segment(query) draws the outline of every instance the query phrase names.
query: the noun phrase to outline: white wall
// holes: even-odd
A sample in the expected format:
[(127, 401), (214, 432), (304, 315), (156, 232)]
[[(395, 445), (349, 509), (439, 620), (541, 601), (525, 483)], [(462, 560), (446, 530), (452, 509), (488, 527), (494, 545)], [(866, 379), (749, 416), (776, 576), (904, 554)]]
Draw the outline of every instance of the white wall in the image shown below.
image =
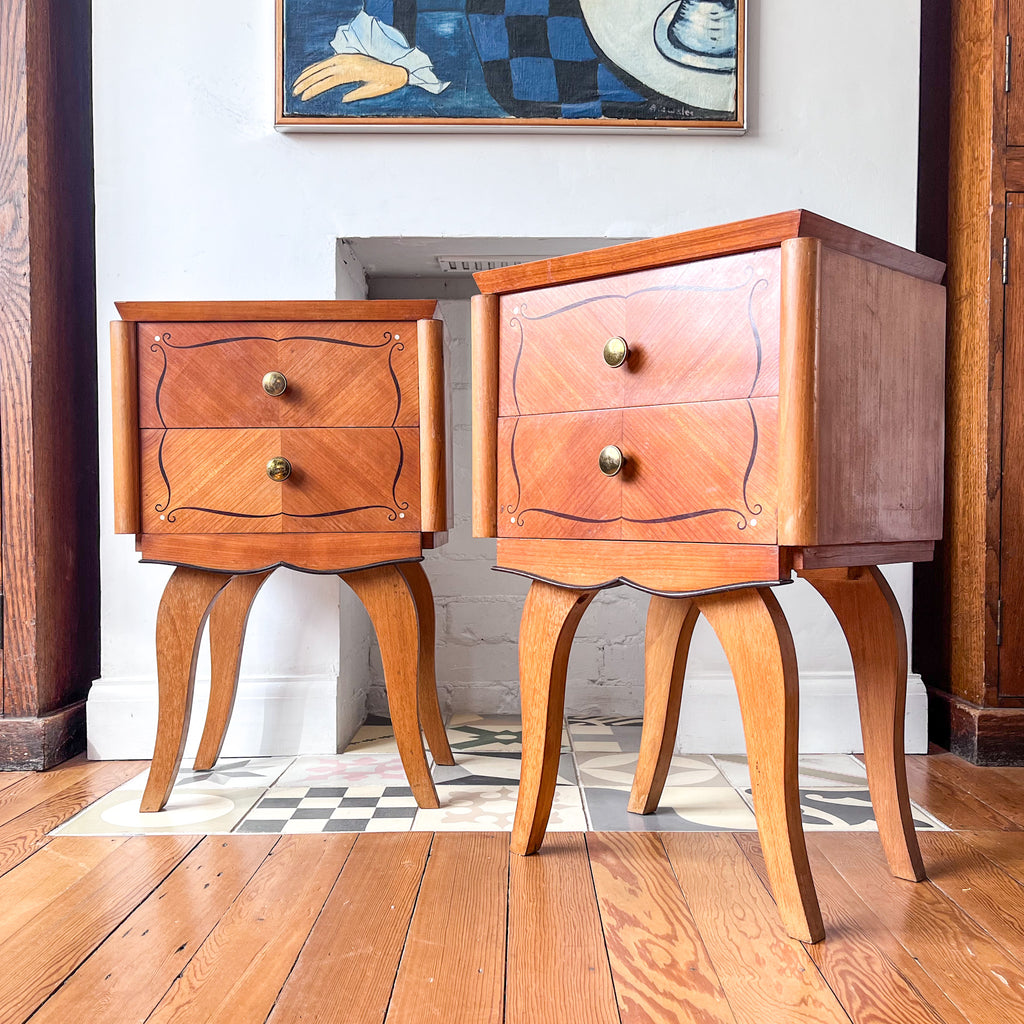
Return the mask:
[[(148, 756), (156, 707), (153, 621), (167, 569), (137, 565), (131, 538), (112, 535), (107, 322), (117, 299), (293, 299), (355, 296), (359, 275), (335, 278), (337, 238), (388, 236), (649, 236), (802, 206), (913, 248), (916, 180), (919, 3), (909, 0), (838, 0), (828, 3), (748, 0), (749, 130), (745, 136), (282, 134), (273, 131), (273, 4), (241, 0), (183, 0), (165, 5), (99, 0), (93, 5), (102, 503), (102, 671), (89, 700), (90, 746), (95, 756)], [(229, 733), (229, 754), (326, 748), (345, 739), (364, 709), (381, 705), (379, 658), (370, 658), (366, 614), (333, 580), (280, 571), (264, 588), (250, 620), (238, 714)], [(441, 609), (438, 669), (446, 704), (457, 709), (510, 710), (516, 706), (515, 632), (525, 584), (493, 571), (493, 543), (468, 537), (468, 324), (463, 303), (448, 304), (454, 389), (457, 530), (449, 547), (426, 558)], [(641, 706), (643, 598), (618, 590), (601, 596), (582, 624), (570, 667), (569, 710), (638, 713)], [(795, 632), (805, 698), (804, 747), (842, 750), (856, 742), (849, 655), (819, 599), (801, 582), (777, 591)], [(693, 648), (680, 745), (725, 750), (738, 744), (738, 717), (721, 651), (702, 623)], [(909, 621), (910, 572), (901, 567), (888, 571)], [(913, 681), (914, 745), (923, 744), (923, 690)]]

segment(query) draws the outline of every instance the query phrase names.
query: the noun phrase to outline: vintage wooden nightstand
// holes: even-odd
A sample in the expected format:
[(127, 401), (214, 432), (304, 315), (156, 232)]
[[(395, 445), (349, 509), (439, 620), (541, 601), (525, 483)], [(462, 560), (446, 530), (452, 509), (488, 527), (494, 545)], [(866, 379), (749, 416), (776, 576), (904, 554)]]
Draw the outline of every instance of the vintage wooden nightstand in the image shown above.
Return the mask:
[(930, 559), (942, 526), (944, 299), (941, 264), (802, 210), (475, 275), (482, 294), (474, 300), (474, 534), (497, 537), (497, 567), (533, 578), (519, 632), (524, 762), (512, 846), (517, 853), (532, 853), (542, 842), (555, 785), (568, 653), (576, 625), (595, 593), (604, 587), (630, 583), (653, 594), (647, 623), (644, 731), (630, 809), (647, 813), (658, 803), (672, 754), (688, 643), (698, 611), (708, 618), (727, 652), (740, 696), (760, 836), (780, 913), (791, 935), (814, 942), (824, 934), (803, 841), (797, 783), (797, 673), (791, 634), (770, 587), (801, 573), (822, 593), (839, 619), (853, 652), (872, 799), (890, 866), (904, 878), (924, 877), (906, 791), (903, 740), (907, 655), (903, 619), (877, 564)]
[(454, 764), (443, 727), (434, 680), (434, 610), (430, 585), (420, 565), (422, 550), (445, 542), (449, 521), (443, 333), (434, 302), (118, 302), (122, 320), (111, 323), (114, 423), (115, 530), (135, 534), (142, 561), (176, 564), (160, 604), (156, 632), (159, 686), (159, 715), (155, 752), (141, 810), (158, 811), (169, 795), (184, 749), (201, 633), (210, 616), (212, 675), (210, 706), (195, 766), (206, 770), (217, 760), (234, 699), (243, 637), (251, 602), (276, 566), (340, 575), (366, 605), (378, 637), (395, 737), (413, 794), (421, 807), (439, 806), (423, 748), (420, 723), (438, 763)]

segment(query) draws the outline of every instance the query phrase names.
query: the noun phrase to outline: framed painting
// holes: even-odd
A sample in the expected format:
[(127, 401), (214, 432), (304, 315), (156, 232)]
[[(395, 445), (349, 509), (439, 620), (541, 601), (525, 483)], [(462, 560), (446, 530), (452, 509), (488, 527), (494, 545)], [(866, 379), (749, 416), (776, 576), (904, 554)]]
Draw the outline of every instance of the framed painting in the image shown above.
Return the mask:
[(745, 126), (745, 0), (277, 0), (277, 127), (282, 130), (419, 129), (596, 129), (742, 131)]

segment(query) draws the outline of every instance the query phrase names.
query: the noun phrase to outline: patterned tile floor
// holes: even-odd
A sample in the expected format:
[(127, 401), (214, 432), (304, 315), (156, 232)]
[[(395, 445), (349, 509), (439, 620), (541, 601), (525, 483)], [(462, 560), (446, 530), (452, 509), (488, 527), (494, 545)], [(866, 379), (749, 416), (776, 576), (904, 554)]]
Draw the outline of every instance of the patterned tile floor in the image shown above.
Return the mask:
[[(430, 764), (442, 807), (431, 810), (418, 809), (409, 791), (388, 720), (369, 718), (342, 755), (221, 760), (211, 772), (181, 771), (165, 811), (141, 815), (137, 806), (148, 775), (144, 772), (86, 808), (53, 834), (266, 833), (439, 830), (511, 831), (516, 801), (521, 751), (521, 726), (518, 718), (457, 714), (448, 721), (448, 735), (457, 763), (454, 767)], [(638, 718), (569, 718), (563, 731), (559, 777), (548, 829), (559, 831), (736, 831), (756, 829), (746, 759), (738, 756), (678, 755), (673, 758), (660, 807), (650, 816), (628, 814), (626, 806), (639, 746), (641, 722)], [(801, 756), (800, 791), (804, 825), (807, 830), (876, 830), (862, 764), (850, 755)], [(915, 806), (915, 823), (921, 829), (942, 829), (946, 826)]]

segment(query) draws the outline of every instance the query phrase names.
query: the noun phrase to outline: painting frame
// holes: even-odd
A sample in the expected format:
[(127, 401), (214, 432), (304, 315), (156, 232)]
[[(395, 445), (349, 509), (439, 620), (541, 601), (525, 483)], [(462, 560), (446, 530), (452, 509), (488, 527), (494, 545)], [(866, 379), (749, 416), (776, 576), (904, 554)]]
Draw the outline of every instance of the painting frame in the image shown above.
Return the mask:
[[(675, 119), (662, 115), (656, 119), (624, 116), (522, 117), (501, 110), (500, 116), (439, 116), (396, 112), (344, 115), (334, 112), (301, 113), (302, 104), (291, 95), (296, 63), (289, 52), (289, 39), (294, 36), (294, 19), (289, 23), (288, 8), (303, 0), (275, 0), (275, 129), (284, 132), (440, 132), (585, 133), (646, 133), (741, 134), (746, 131), (746, 93), (747, 79), (746, 56), (747, 0), (735, 0), (736, 26), (734, 85), (735, 109), (709, 112), (728, 116), (705, 117), (697, 116)], [(667, 4), (662, 14), (680, 6), (685, 0)], [(414, 96), (420, 92), (406, 88), (402, 92)]]

